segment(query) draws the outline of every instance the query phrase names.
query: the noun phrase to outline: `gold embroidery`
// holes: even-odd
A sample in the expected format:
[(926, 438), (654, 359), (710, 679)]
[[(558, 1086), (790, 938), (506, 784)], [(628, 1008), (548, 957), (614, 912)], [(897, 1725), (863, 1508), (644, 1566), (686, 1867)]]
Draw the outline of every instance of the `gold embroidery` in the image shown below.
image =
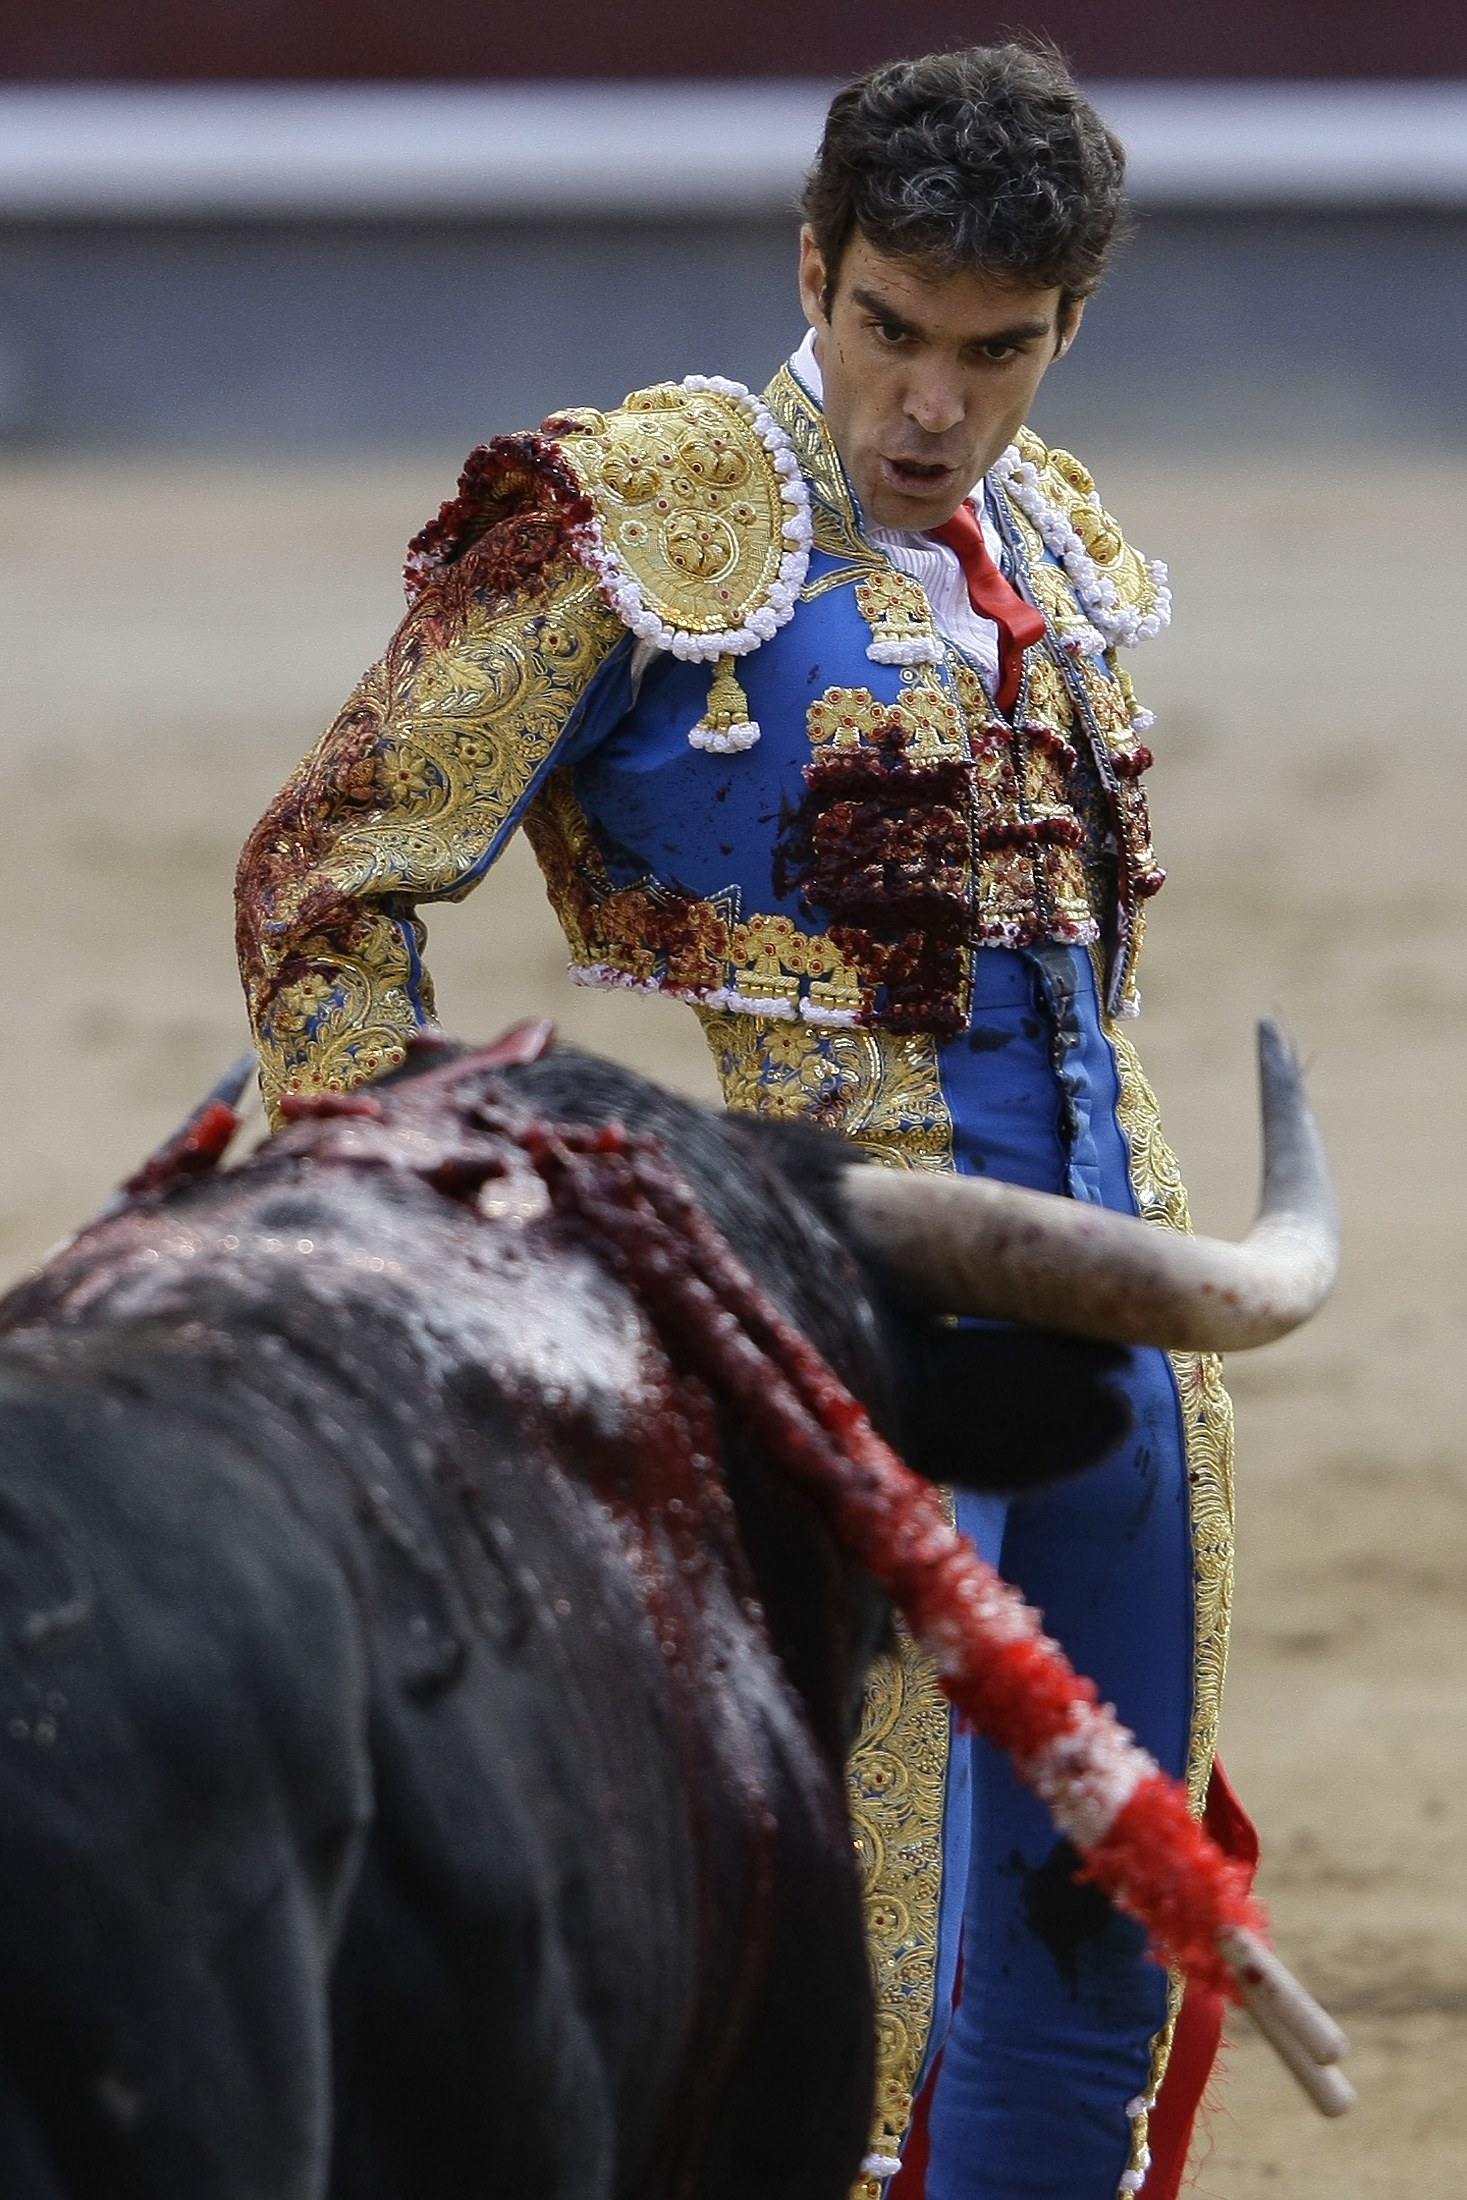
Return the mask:
[[(1073, 795), (1056, 756), (1029, 742), (1012, 786), (989, 785), (985, 835), (975, 867), (976, 942), (1014, 946), (1042, 938), (1082, 942), (1096, 938), (1112, 905), (1098, 906), (1097, 889), (1116, 884), (1112, 868), (1085, 864), (1086, 835), (1075, 843)], [(765, 392), (765, 402), (791, 438), (814, 497), (816, 547), (851, 562), (806, 584), (805, 596), (854, 580), (860, 613), (880, 641), (932, 637), (931, 612), (919, 584), (873, 552), (862, 536), (860, 515), (828, 434), (822, 409), (785, 368)], [(1124, 601), (1152, 608), (1156, 583), (1091, 496), (1090, 477), (1068, 452), (1052, 453), (1025, 431), (1020, 452), (1040, 468), (1044, 494), (1067, 512)], [(1067, 738), (1079, 733), (1068, 677), (1082, 682), (1098, 732), (1113, 756), (1134, 746), (1125, 697), (1105, 670), (1083, 655), (1069, 661), (1031, 650), (1026, 715)], [(1135, 776), (1108, 773), (1107, 790), (1126, 840), (1129, 908), (1123, 921), (1124, 996), (1131, 999), (1142, 924), (1137, 899), (1158, 881), (1145, 802)], [(953, 724), (949, 688), (958, 688), (970, 732), (992, 727), (996, 715), (979, 681), (956, 652), (948, 651), (944, 677), (927, 665), (903, 670), (903, 703), (927, 697), (944, 731)], [(1062, 570), (1046, 557), (1037, 531), (1015, 504), (1013, 511), (1042, 607), (1059, 639), (1095, 638)], [(834, 730), (812, 709), (811, 745), (857, 745), (873, 729), (870, 722)], [(940, 734), (928, 755), (962, 754), (960, 730), (949, 744)], [(830, 694), (865, 698), (866, 690), (836, 690)]]
[[(1170, 1356), (1178, 1388), (1184, 1440), (1194, 1572), (1194, 1683), (1186, 1779), (1192, 1811), (1202, 1816), (1216, 1748), (1225, 1677), (1233, 1582), (1233, 1414), (1216, 1355), (1176, 1352)], [(1155, 1096), (1130, 1039), (1108, 1019), (1105, 1028), (1116, 1062), (1119, 1085), (1117, 1116), (1127, 1141), (1133, 1189), (1142, 1218), (1158, 1226), (1189, 1232), (1192, 1227), (1178, 1163), (1163, 1134)], [(1165, 2074), (1180, 2003), (1180, 1981), (1172, 1977), (1167, 2024), (1154, 2040), (1150, 2095), (1153, 2100)], [(1146, 2145), (1147, 2119), (1143, 2112), (1134, 2118), (1131, 2167), (1138, 2168)]]
[(855, 748), (870, 745), (877, 733), (896, 724), (905, 734), (904, 754), (911, 763), (968, 756), (962, 714), (949, 696), (937, 685), (907, 688), (897, 701), (881, 702), (866, 687), (831, 687), (812, 703), (807, 714), (807, 731), (815, 753), (828, 748)]
[(718, 734), (726, 736), (736, 728), (744, 729), (750, 724), (750, 708), (747, 696), (737, 676), (735, 657), (725, 655), (717, 659), (704, 712), (695, 729), (698, 734)]
[(422, 898), (464, 890), (465, 873), (480, 860), (530, 786), (599, 665), (622, 635), (621, 623), (599, 600), (595, 581), (577, 567), (555, 605), (555, 616), (470, 603), (453, 644), (418, 657), (393, 649), (385, 662), (385, 681), (370, 680), (359, 698), (380, 711), (379, 770), (385, 801), (360, 824), (339, 833), (330, 868), (347, 893), (401, 891)]
[(789, 508), (782, 502), (780, 477), (748, 411), (731, 396), (666, 384), (633, 393), (617, 411), (575, 410), (556, 418), (563, 454), (594, 502), (606, 542), (638, 586), (648, 607), (676, 628), (705, 634), (737, 629), (766, 598), (789, 546), (782, 532)]
[(876, 553), (864, 539), (859, 511), (827, 428), (823, 409), (807, 392), (787, 366), (781, 368), (763, 394), (763, 403), (789, 438), (812, 493), (815, 548), (853, 561), (861, 567), (883, 572), (892, 570), (888, 560)]
[[(1083, 729), (1099, 770), (1121, 860), (1114, 882), (1118, 889), (1114, 967), (1103, 984), (1102, 996), (1110, 1009), (1137, 1002), (1136, 973), (1144, 929), (1143, 903), (1164, 881), (1153, 852), (1149, 811), (1138, 773), (1149, 760), (1131, 723), (1135, 692), (1117, 669), (1113, 650), (1098, 658), (1085, 648), (1064, 649), (1063, 640), (1096, 640), (1061, 569), (1045, 557), (1043, 541), (1034, 523), (1009, 499), (1026, 575), (1056, 638), (1028, 653), (1028, 684), (1031, 715), (1044, 717), (1059, 688), (1067, 688), (1073, 700), (1072, 731), (1077, 739)], [(1154, 606), (1156, 585), (1138, 556), (1123, 544), (1112, 559), (1119, 597), (1146, 610)], [(1068, 453), (1058, 454), (1070, 471), (1046, 478), (1045, 495), (1056, 496), (1055, 481), (1068, 481), (1072, 495), (1081, 495), (1077, 483), (1090, 477)], [(1102, 883), (1096, 833), (1087, 835), (1090, 894)], [(1103, 544), (1121, 540), (1103, 512), (1106, 530), (1095, 536)]]
[(1225, 1679), (1233, 1584), (1233, 1426), (1231, 1405), (1223, 1382), (1221, 1364), (1215, 1355), (1174, 1355), (1186, 1443), (1195, 1573), (1194, 1632), (1195, 1656), (1194, 1705), (1187, 1775), (1190, 1800), (1199, 1816), (1204, 1806), (1216, 1748)]
[(1098, 667), (1086, 683), (1087, 692), (1095, 721), (1102, 731), (1113, 754), (1133, 748), (1138, 737), (1130, 721), (1139, 707), (1129, 674), (1117, 662), (1114, 650), (1106, 652), (1104, 662), (1109, 671), (1110, 677), (1099, 676)]
[(1116, 705), (1119, 715), (1114, 729), (1118, 731), (1123, 727), (1129, 734), (1132, 722), (1140, 707), (1132, 679), (1127, 669), (1119, 664), (1114, 650), (1107, 653), (1107, 662), (1110, 666), (1117, 692)]
[(1042, 938), (1081, 942), (1097, 936), (1098, 917), (1085, 864), (1085, 835), (1076, 814), (1073, 780), (1076, 707), (1049, 660), (1036, 653), (1031, 659), (1028, 713), (1021, 727), (1011, 729), (998, 719), (976, 672), (955, 656), (949, 669), (971, 729), (980, 849), (975, 881), (976, 931), (980, 943), (1014, 946)]
[(938, 1170), (953, 1168), (952, 1122), (941, 1087), (936, 1043), (925, 1033), (896, 1034), (879, 1029), (836, 1027), (699, 1007), (699, 1013), (729, 1108), (739, 1111), (788, 1119), (808, 1118), (841, 1132), (889, 1165)]
[(562, 767), (549, 774), (526, 809), (522, 825), (541, 872), (549, 899), (564, 932), (573, 966), (586, 966), (599, 960), (599, 943), (593, 938), (595, 909), (611, 895), (610, 883), (589, 825), (575, 795), (572, 772)]
[(750, 1000), (782, 999), (794, 1003), (800, 996), (802, 979), (809, 981), (805, 992), (813, 1005), (823, 1010), (854, 1014), (862, 1005), (863, 993), (859, 974), (827, 937), (802, 932), (789, 917), (777, 916), (756, 916), (733, 927), (729, 935), (731, 989)]
[[(1117, 663), (1114, 649), (1097, 659), (1089, 650), (1067, 651), (1064, 673), (1049, 652), (1035, 649), (1028, 658), (1030, 714), (1065, 728), (1074, 723), (1074, 706), (1068, 695), (1067, 679), (1080, 683), (1089, 713), (1112, 755), (1133, 750), (1137, 739), (1131, 720), (1137, 702), (1130, 676)], [(1014, 517), (1026, 556), (1027, 577), (1059, 643), (1082, 636), (1094, 639), (1063, 569), (1044, 557), (1043, 539), (1027, 515), (1015, 509)]]
[[(402, 1061), (405, 1039), (419, 1023), (409, 990), (414, 960), (400, 924), (363, 915), (346, 941), (312, 934), (300, 943), (299, 955), (317, 967), (276, 995), (256, 1035), (266, 1074), (261, 1083), (273, 1116), (281, 1091), (344, 1091)], [(425, 976), (421, 989), (424, 1013), (432, 1017), (432, 991)]]
[[(1216, 1355), (1178, 1353), (1171, 1356), (1178, 1383), (1186, 1441), (1190, 1507), (1195, 1563), (1195, 1638), (1197, 1666), (1187, 1779), (1193, 1808), (1200, 1814), (1205, 1802), (1221, 1711), (1233, 1581), (1233, 1453), (1231, 1408)], [(1107, 1021), (1106, 1031), (1116, 1059), (1120, 1088), (1118, 1115), (1130, 1152), (1132, 1183), (1143, 1218), (1161, 1226), (1190, 1232), (1191, 1222), (1178, 1164), (1162, 1132), (1156, 1100), (1131, 1041), (1119, 1027)]]
[[(1059, 511), (1078, 534), (1100, 577), (1115, 586), (1117, 608), (1149, 615), (1157, 606), (1158, 584), (1141, 555), (1129, 546), (1113, 518), (1100, 505), (1091, 475), (1073, 455), (1061, 449), (1049, 449), (1039, 437), (1025, 427), (1016, 438), (1020, 458), (1035, 467), (1043, 500)], [(1010, 495), (1010, 505), (1029, 539), (1038, 538)], [(1034, 578), (1041, 591), (1046, 587), (1036, 555), (1032, 556)], [(1072, 620), (1077, 614), (1072, 600), (1063, 616)], [(1049, 614), (1050, 607), (1041, 594), (1041, 607)]]
[(914, 642), (933, 643), (935, 637), (932, 610), (924, 591), (915, 579), (892, 566), (860, 579), (855, 590), (859, 615), (871, 626), (873, 641), (883, 645), (902, 645)]
[[(895, 2157), (911, 2120), (915, 2087), (925, 2055), (933, 2021), (943, 1867), (942, 1832), (951, 1714), (932, 1663), (899, 1627), (897, 1652), (878, 1660), (868, 1679), (861, 1728), (848, 1763), (848, 1789), (857, 1858), (862, 1881), (876, 2006), (878, 2078), (869, 2152)], [(863, 2180), (855, 2193), (879, 2195), (879, 2183)]]
[(747, 999), (799, 1001), (801, 969), (807, 966), (806, 938), (788, 918), (757, 918), (739, 925), (730, 940), (741, 966), (735, 983), (737, 991)]
[(617, 973), (642, 985), (681, 994), (716, 991), (730, 982), (731, 935), (726, 915), (713, 902), (667, 893), (650, 884), (613, 890), (589, 823), (577, 800), (570, 771), (552, 773), (524, 813), (524, 826), (570, 949), (572, 969), (585, 974)]
[(804, 996), (816, 1010), (854, 1016), (865, 1002), (859, 974), (827, 936), (805, 932), (782, 915), (758, 916), (731, 925), (713, 902), (668, 897), (660, 902), (644, 888), (614, 891), (567, 771), (552, 774), (525, 813), (525, 827), (571, 951), (573, 968), (610, 970), (673, 990), (736, 993), (744, 999), (796, 1003)]
[(575, 796), (570, 772), (552, 773), (525, 812), (524, 825), (577, 970), (621, 973), (641, 984), (686, 994), (736, 994), (750, 1001), (799, 1002), (803, 997), (816, 1012), (854, 1017), (867, 1003), (859, 972), (827, 936), (805, 932), (783, 915), (757, 916), (732, 924), (714, 902), (656, 894), (647, 888), (612, 890), (589, 824)]
[(838, 588), (859, 583), (872, 569), (869, 562), (862, 565), (845, 564), (833, 566), (824, 572), (812, 572), (801, 587), (801, 601), (811, 601)]
[(1131, 1039), (1109, 1018), (1104, 1028), (1116, 1060), (1119, 1083), (1118, 1117), (1127, 1140), (1132, 1186), (1142, 1218), (1159, 1226), (1190, 1234), (1192, 1227), (1188, 1203), (1178, 1162), (1163, 1132), (1156, 1098)]
[[(269, 886), (267, 914), (258, 890), (242, 899), (243, 920), (254, 929), (260, 965), (249, 986), (266, 1101), (273, 1109), (281, 1092), (347, 1087), (399, 1060), (419, 1020), (409, 992), (421, 933), (407, 915), (413, 902), (465, 894), (623, 628), (582, 566), (569, 561), (549, 598), (531, 606), (469, 597), (447, 639), (441, 637), (442, 607), (430, 593), (410, 612), (391, 644), (268, 814), (244, 860)], [(432, 1013), (424, 978), (423, 1013)]]
[(1093, 631), (1061, 567), (1042, 557), (1043, 539), (1027, 514), (1018, 513), (1016, 517), (1028, 556), (1029, 576), (1034, 594), (1053, 634), (1062, 645), (1094, 641)]
[(1072, 738), (1076, 727), (1076, 707), (1068, 686), (1053, 658), (1045, 650), (1031, 652), (1029, 661), (1028, 700), (1029, 715), (1067, 738)]

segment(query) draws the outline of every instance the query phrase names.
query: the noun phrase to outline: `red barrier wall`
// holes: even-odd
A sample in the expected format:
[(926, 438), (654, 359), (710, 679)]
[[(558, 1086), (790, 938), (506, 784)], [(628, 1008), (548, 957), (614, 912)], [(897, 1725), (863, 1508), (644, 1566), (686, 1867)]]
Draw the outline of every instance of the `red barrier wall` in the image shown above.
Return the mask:
[(15, 80), (332, 80), (839, 76), (900, 53), (1002, 37), (1015, 23), (1056, 37), (1081, 73), (1094, 78), (1398, 78), (1467, 76), (1467, 8), (1436, 0), (1265, 0), (1063, 0), (990, 6), (985, 0), (900, 0), (733, 0), (725, 8), (692, 8), (682, 0), (561, 0), (551, 9), (523, 0), (444, 0), (414, 11), (393, 0), (24, 0), (0, 9), (0, 77)]

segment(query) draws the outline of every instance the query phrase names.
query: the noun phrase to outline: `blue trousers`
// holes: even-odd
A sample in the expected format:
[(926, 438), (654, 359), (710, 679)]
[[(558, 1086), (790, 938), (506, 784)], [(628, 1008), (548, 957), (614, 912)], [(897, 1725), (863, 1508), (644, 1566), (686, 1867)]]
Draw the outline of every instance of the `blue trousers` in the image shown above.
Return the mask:
[[(1005, 1758), (980, 1738), (954, 1733), (946, 1811), (944, 1896), (933, 2048), (943, 2053), (931, 2105), (927, 2200), (1113, 2200), (1131, 2148), (1130, 2105), (1148, 2090), (1152, 2040), (1166, 2020), (1166, 1975), (1146, 1956), (1143, 1935), (1095, 1891), (1074, 1886), (1074, 1853), (1059, 1841), (1047, 1811), (1016, 1782)], [(1044, 1614), (1048, 1629), (1163, 1766), (1179, 1775), (1186, 1769), (1193, 1697), (1193, 1563), (1181, 1414), (1171, 1364), (1161, 1351), (1134, 1352), (1125, 1382), (1135, 1422), (1127, 1442), (1103, 1464), (1070, 1483), (1014, 1502), (959, 1493), (959, 1525)], [(1066, 949), (981, 953), (971, 1048), (948, 1049), (958, 1167), (1134, 1212), (1127, 1148), (1117, 1120), (1118, 1084), (1087, 954)]]

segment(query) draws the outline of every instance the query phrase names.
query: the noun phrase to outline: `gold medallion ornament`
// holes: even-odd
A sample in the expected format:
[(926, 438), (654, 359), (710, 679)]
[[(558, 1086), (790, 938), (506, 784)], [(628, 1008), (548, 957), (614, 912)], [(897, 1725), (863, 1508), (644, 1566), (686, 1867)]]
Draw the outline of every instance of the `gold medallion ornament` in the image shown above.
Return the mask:
[(807, 710), (807, 730), (813, 753), (818, 758), (833, 750), (859, 750), (872, 748), (878, 735), (897, 729), (902, 736), (902, 755), (914, 765), (942, 760), (967, 762), (969, 749), (963, 714), (951, 696), (938, 685), (910, 689), (894, 702), (880, 701), (866, 688), (829, 687)]
[(941, 664), (944, 652), (933, 624), (931, 605), (917, 580), (893, 567), (867, 576), (856, 584), (858, 612), (873, 631), (865, 654), (873, 662), (905, 666)]
[(807, 570), (812, 537), (809, 495), (788, 437), (759, 398), (727, 377), (694, 377), (635, 393), (616, 412), (571, 411), (552, 422), (563, 454), (596, 509), (577, 550), (600, 576), (606, 601), (640, 642), (688, 661), (719, 661), (708, 709), (688, 735), (692, 745), (719, 753), (748, 748), (760, 738), (732, 663), (772, 638), (792, 616)]

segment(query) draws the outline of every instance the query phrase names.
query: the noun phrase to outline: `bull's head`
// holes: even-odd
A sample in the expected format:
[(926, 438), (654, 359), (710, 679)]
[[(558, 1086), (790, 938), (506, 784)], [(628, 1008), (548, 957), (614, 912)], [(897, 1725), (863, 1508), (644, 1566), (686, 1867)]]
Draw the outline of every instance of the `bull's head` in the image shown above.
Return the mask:
[(842, 1192), (856, 1232), (910, 1292), (941, 1312), (1012, 1320), (1110, 1342), (1221, 1352), (1268, 1344), (1298, 1326), (1320, 1307), (1336, 1280), (1339, 1252), (1338, 1212), (1324, 1152), (1295, 1057), (1273, 1023), (1258, 1029), (1264, 1138), (1263, 1186), (1256, 1220), (1241, 1243), (1151, 1229), (1130, 1217), (1069, 1199), (979, 1178), (866, 1168), (847, 1171)]
[[(289, 1762), (345, 1765), (330, 1824), (384, 1823), (383, 1856), (414, 1853), (395, 1826), (396, 1774), (367, 1805), (350, 1786), (364, 1671), (382, 1675), (371, 1729), (430, 1785), (453, 1733), (444, 1821), (500, 1839), (496, 1779), (545, 1723), (539, 1697), (497, 1685), (540, 1643), (581, 1725), (562, 1826), (630, 1825), (624, 1764), (665, 1745), (673, 1793), (718, 1794), (756, 1859), (780, 1829), (764, 1802), (801, 1765), (808, 1826), (824, 1827), (838, 1932), (821, 2004), (846, 2026), (845, 2061), (860, 2080), (864, 1961), (839, 1778), (852, 1698), (892, 1594), (959, 1680), (983, 1677), (958, 1621), (991, 1605), (1005, 1641), (1017, 1622), (945, 1520), (922, 1474), (1006, 1488), (1021, 1453), (1026, 1475), (1070, 1472), (1105, 1448), (1105, 1389), (1118, 1344), (1227, 1348), (1264, 1342), (1307, 1318), (1334, 1281), (1334, 1199), (1295, 1063), (1274, 1033), (1264, 1032), (1265, 1186), (1259, 1219), (1241, 1246), (1192, 1239), (1074, 1202), (977, 1181), (861, 1166), (852, 1147), (808, 1129), (714, 1114), (547, 1041), (542, 1029), (475, 1055), (432, 1043), (374, 1092), (314, 1095), (285, 1110), (291, 1126), (229, 1174), (213, 1175), (234, 1126), (235, 1071), (131, 1182), (113, 1210), (0, 1305), (7, 1492), (76, 1490), (70, 1522), (100, 1581), (134, 1582), (137, 1550), (179, 1551), (170, 1580), (224, 1584), (228, 1642), (264, 1643), (275, 1583), (301, 1579), (313, 1686), (270, 1679), (270, 1710), (345, 1704), (340, 1727), (290, 1726)], [(108, 1800), (140, 1787), (132, 1705), (155, 1697), (153, 1600), (114, 1595), (115, 1635), (88, 1634), (85, 1603), (57, 1607), (78, 1638), (71, 1702), (85, 1686)], [(906, 1348), (922, 1353), (998, 1349), (1018, 1370), (1010, 1444), (996, 1384), (907, 1379)], [(750, 1939), (733, 1907), (690, 2010), (724, 2054), (727, 2022)], [(666, 1792), (652, 1786), (641, 1839), (619, 1852), (657, 1884), (641, 1904), (619, 1895), (640, 1961), (665, 1889)], [(215, 1500), (179, 1501), (195, 1488), (240, 1503), (271, 1562), (221, 1571)], [(42, 1820), (0, 1866), (29, 1891), (53, 1866)], [(657, 1619), (621, 1630), (613, 1656), (587, 1615), (640, 1608)], [(927, 1308), (1039, 1324), (1022, 1332), (930, 1320)], [(192, 1703), (201, 1602), (176, 1637)], [(23, 1975), (50, 1978), (57, 1939), (35, 1930)], [(919, 1437), (910, 1473), (871, 1427), (865, 1403), (894, 1435)], [(526, 1723), (486, 1749), (473, 1707)], [(1027, 1752), (1042, 1774), (1073, 1739), (1067, 1726)], [(629, 1758), (620, 1721), (643, 1699), (652, 1708)], [(950, 1445), (927, 1418), (946, 1395), (958, 1401)], [(668, 1945), (688, 1946), (692, 1914), (672, 1907)], [(858, 2081), (846, 2102), (851, 2145), (867, 2111)], [(116, 1656), (130, 1612), (146, 1657)], [(267, 1749), (271, 1720), (226, 1715)], [(768, 1940), (768, 1995), (789, 1988)], [(291, 1853), (322, 1853), (316, 1816)], [(712, 1866), (693, 1843), (686, 1885)], [(6, 1795), (37, 1789), (27, 1765)], [(341, 1643), (317, 1622), (340, 1612)]]

